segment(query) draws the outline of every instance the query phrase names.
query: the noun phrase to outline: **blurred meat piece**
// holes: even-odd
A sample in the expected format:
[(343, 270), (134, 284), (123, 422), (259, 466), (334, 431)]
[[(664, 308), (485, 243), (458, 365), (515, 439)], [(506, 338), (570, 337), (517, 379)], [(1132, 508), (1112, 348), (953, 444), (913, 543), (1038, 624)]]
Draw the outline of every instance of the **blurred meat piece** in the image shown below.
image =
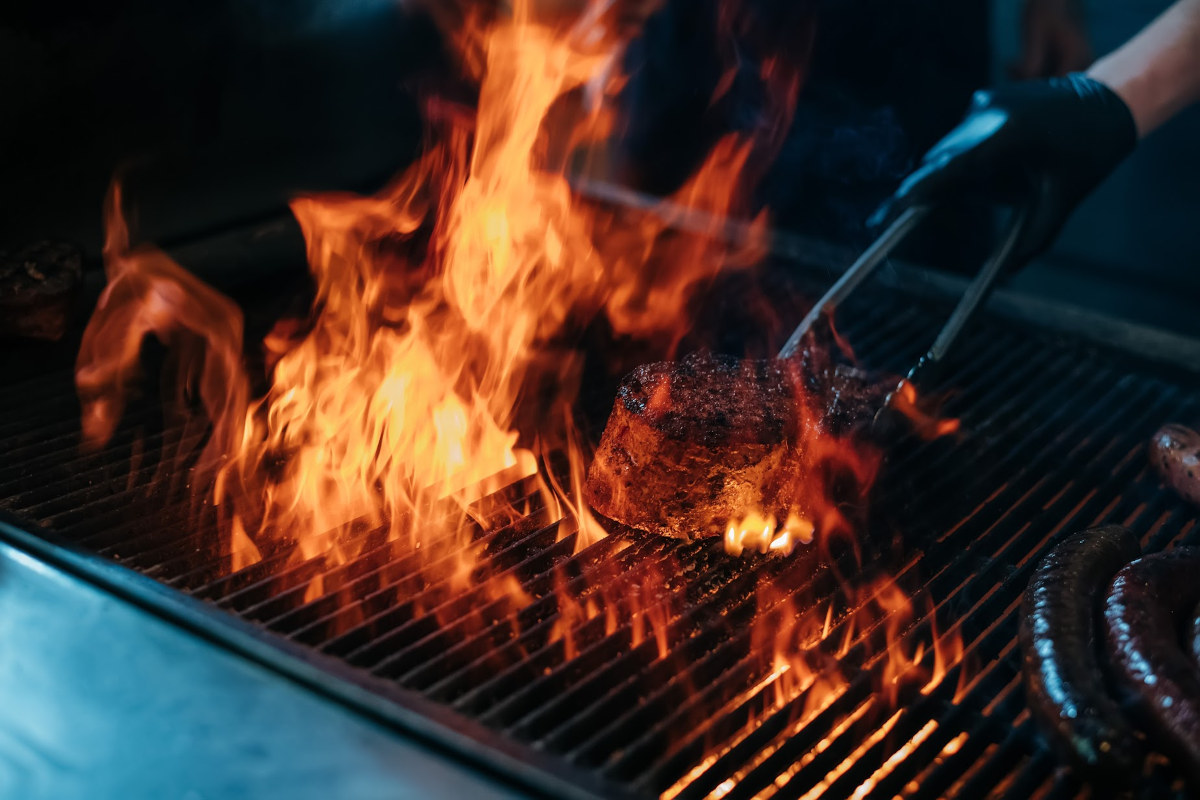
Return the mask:
[(64, 243), (43, 241), (14, 253), (0, 252), (0, 338), (24, 338), (56, 341), (64, 336), (69, 326), (82, 274), (82, 256), (76, 248)]

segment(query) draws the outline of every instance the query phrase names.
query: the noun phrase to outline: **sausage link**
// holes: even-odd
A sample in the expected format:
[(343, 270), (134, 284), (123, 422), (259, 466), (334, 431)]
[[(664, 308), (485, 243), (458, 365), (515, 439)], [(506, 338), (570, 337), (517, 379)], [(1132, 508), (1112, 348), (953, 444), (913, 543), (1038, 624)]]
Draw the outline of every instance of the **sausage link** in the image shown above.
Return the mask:
[(1200, 791), (1200, 672), (1180, 643), (1181, 622), (1200, 602), (1200, 548), (1179, 548), (1170, 551), (1147, 556), (1123, 568), (1112, 581), (1105, 611), (1108, 645), (1113, 666), (1114, 680), (1144, 724), (1147, 732), (1182, 772), (1195, 791)]
[(1143, 752), (1132, 725), (1106, 689), (1100, 661), (1101, 622), (1099, 609), (1110, 580), (1117, 571), (1140, 554), (1137, 538), (1122, 526), (1107, 526), (1073, 534), (1057, 545), (1037, 566), (1023, 597), (1019, 635), (1023, 656), (1024, 683), (1031, 710), (1084, 777), (1095, 782), (1126, 781), (1139, 770)]

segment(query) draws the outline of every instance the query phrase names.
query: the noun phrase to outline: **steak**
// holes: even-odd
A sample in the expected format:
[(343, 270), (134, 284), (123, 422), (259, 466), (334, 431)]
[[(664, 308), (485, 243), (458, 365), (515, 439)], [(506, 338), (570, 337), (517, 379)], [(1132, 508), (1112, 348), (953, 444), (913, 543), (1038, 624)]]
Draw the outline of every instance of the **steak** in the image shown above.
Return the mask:
[(644, 531), (685, 539), (722, 534), (728, 522), (752, 511), (784, 517), (794, 505), (797, 476), (804, 465), (806, 441), (861, 417), (884, 397), (859, 371), (827, 367), (817, 369), (806, 360), (742, 360), (726, 357), (694, 355), (677, 362), (661, 362), (638, 367), (623, 381), (589, 473), (585, 495), (592, 508), (605, 517)]
[(0, 252), (0, 338), (28, 338), (55, 341), (64, 336), (72, 320), (72, 314), (82, 275), (82, 256), (76, 248), (68, 244), (48, 241), (32, 245), (14, 253)]

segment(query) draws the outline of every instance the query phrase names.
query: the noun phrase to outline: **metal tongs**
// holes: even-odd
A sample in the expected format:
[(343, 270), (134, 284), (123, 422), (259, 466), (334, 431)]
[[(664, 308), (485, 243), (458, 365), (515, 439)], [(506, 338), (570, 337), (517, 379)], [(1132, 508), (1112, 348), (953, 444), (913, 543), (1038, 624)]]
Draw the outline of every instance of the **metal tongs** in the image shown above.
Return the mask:
[[(908, 383), (912, 389), (919, 388), (919, 381), (936, 381), (941, 372), (947, 354), (973, 315), (988, 297), (997, 280), (1016, 255), (1016, 246), (1025, 230), (1029, 217), (1028, 208), (1017, 208), (1005, 235), (966, 290), (928, 352), (922, 356), (886, 399), (875, 419), (878, 424), (883, 414), (891, 410), (895, 399)], [(873, 242), (812, 308), (789, 338), (779, 353), (779, 358), (788, 358), (796, 353), (819, 319), (836, 308), (881, 265), (888, 256), (931, 212), (931, 206), (917, 206), (905, 210), (878, 239)]]

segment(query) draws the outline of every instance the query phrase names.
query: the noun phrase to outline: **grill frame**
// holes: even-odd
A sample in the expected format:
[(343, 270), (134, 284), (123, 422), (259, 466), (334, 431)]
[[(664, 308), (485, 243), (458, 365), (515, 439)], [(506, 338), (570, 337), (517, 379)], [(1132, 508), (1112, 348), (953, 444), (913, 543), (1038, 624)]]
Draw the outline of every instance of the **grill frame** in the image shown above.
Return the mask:
[[(624, 785), (603, 780), (590, 770), (578, 769), (509, 738), (417, 693), (375, 677), (338, 659), (322, 654), (116, 563), (55, 534), (5, 513), (0, 536), (9, 542), (161, 616), (399, 731), (464, 758), (470, 765), (533, 794), (551, 797), (631, 797)], [(1200, 385), (1200, 359), (1190, 355), (1200, 352), (1200, 342), (1158, 333), (1107, 318), (1061, 310), (1052, 319), (1068, 327), (1073, 338), (1084, 335), (1104, 353), (1146, 371), (1140, 360), (1149, 357), (1160, 366), (1148, 371), (1167, 373), (1177, 379), (1181, 372), (1189, 372), (1192, 386)], [(959, 792), (968, 796), (974, 789), (994, 786), (999, 765), (1024, 758), (1028, 767), (1016, 774), (1032, 791), (1049, 785), (1050, 795), (1072, 795), (1073, 778), (1047, 778), (1056, 763), (1046, 752), (1022, 753), (1033, 733), (1028, 716), (1013, 730), (994, 730), (968, 739), (970, 745), (951, 755), (960, 762), (966, 753), (993, 745), (1000, 754), (986, 761), (991, 767), (969, 774)], [(996, 366), (985, 361), (994, 355), (1005, 366), (1006, 383), (989, 388), (988, 395), (1000, 393), (1039, 367), (1037, 360), (1021, 363), (1021, 353), (998, 340), (952, 373), (955, 377)], [(957, 282), (912, 267), (896, 266), (883, 278), (886, 284), (916, 298), (926, 299), (928, 294), (952, 296)], [(1056, 305), (1001, 294), (989, 304), (988, 312), (1024, 326)], [(810, 776), (841, 760), (836, 755), (849, 749), (857, 735), (870, 731), (868, 723), (839, 738), (836, 750), (827, 749), (799, 775)], [(1115, 513), (1110, 506), (1123, 506), (1120, 499), (1095, 508), (1099, 501), (1086, 494), (1068, 513), (1061, 524), (1090, 515)], [(895, 348), (921, 352), (938, 320), (930, 316), (924, 330), (907, 330), (907, 338)], [(931, 766), (921, 785), (952, 787), (952, 768)], [(870, 796), (880, 796), (899, 785), (914, 757), (883, 779)], [(997, 688), (999, 704), (1007, 707), (1021, 704), (1020, 690), (1011, 681)], [(1050, 366), (1069, 366), (1071, 351), (1050, 351)], [(987, 528), (982, 532), (1009, 547), (1018, 533), (1007, 534)], [(865, 777), (851, 768), (840, 780), (851, 790)], [(884, 341), (906, 325), (882, 325), (873, 335)], [(1137, 475), (1130, 453), (1117, 460), (1123, 474)], [(1046, 499), (1057, 507), (1074, 496), (1069, 487)], [(795, 736), (779, 752), (787, 754), (806, 743), (805, 736)], [(963, 582), (978, 583), (989, 573), (974, 568)], [(996, 651), (1005, 658), (1012, 658), (1015, 648), (1010, 640)], [(1076, 446), (1072, 463), (1095, 462)], [(966, 712), (953, 708), (939, 717), (949, 721)], [(1012, 586), (1020, 572), (1005, 576), (998, 586)], [(919, 747), (930, 752), (940, 738), (932, 736)], [(1087, 373), (1090, 365), (1076, 362), (1072, 374)], [(1047, 491), (1036, 478), (1026, 492)], [(1016, 400), (1009, 400), (1006, 413), (1019, 413)], [(825, 730), (817, 718), (809, 723), (815, 732)], [(919, 450), (895, 456), (900, 461), (913, 458)], [(1088, 441), (1099, 442), (1100, 454), (1108, 453), (1095, 433)], [(696, 785), (681, 797), (691, 797), (701, 790)], [(824, 251), (803, 243), (810, 255)], [(1075, 421), (1074, 428), (1086, 427), (1089, 419)], [(1024, 411), (1027, 417), (1040, 410), (1037, 405)], [(931, 473), (940, 462), (921, 465)], [(59, 449), (44, 455), (49, 461), (63, 450)], [(1032, 442), (1042, 429), (1038, 428), (1027, 436)], [(1130, 508), (1126, 513), (1144, 515), (1144, 510)], [(1023, 783), (1010, 787), (1019, 797)], [(1023, 451), (1017, 449), (1008, 458), (1017, 460)], [(64, 444), (72, 434), (66, 433), (56, 441)], [(632, 788), (650, 788), (645, 779)], [(1027, 571), (1033, 558), (1026, 556), (1023, 569)], [(937, 728), (954, 730), (945, 720)], [(1125, 380), (1136, 383), (1137, 376), (1130, 374)], [(821, 257), (817, 263), (830, 263), (831, 258)], [(1175, 397), (1177, 408), (1184, 408), (1183, 401)], [(1198, 409), (1193, 397), (1189, 407)], [(1166, 529), (1161, 521), (1155, 530)], [(938, 575), (952, 570), (945, 566)], [(1034, 475), (1027, 466), (1024, 475)], [(932, 790), (921, 796), (938, 794)]]

